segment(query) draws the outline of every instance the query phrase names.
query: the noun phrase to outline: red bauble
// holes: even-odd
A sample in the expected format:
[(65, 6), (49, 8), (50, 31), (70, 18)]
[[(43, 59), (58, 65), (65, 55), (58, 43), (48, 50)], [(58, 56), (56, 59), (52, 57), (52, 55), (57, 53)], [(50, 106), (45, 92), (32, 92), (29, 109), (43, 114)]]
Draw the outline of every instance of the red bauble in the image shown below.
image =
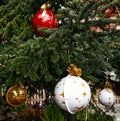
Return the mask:
[(104, 9), (103, 14), (105, 14), (107, 18), (115, 17), (115, 12), (113, 8), (109, 8), (105, 10)]
[(42, 28), (57, 28), (58, 26), (58, 20), (55, 16), (51, 9), (50, 8), (50, 4), (44, 4), (41, 8), (41, 10), (37, 12), (34, 16), (32, 20), (32, 25), (34, 30), (39, 36), (43, 36), (43, 37), (47, 35), (43, 32), (41, 32), (37, 29)]

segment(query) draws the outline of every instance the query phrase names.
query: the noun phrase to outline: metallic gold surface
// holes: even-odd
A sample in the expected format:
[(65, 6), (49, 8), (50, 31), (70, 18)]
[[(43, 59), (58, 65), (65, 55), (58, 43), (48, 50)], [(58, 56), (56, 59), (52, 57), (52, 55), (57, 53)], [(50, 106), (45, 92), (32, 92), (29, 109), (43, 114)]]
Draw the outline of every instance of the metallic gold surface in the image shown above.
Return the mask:
[(6, 99), (9, 104), (14, 107), (16, 107), (20, 106), (25, 103), (25, 102), (27, 99), (27, 91), (26, 90), (21, 83), (20, 83), (16, 84), (16, 85), (9, 88), (6, 94)]

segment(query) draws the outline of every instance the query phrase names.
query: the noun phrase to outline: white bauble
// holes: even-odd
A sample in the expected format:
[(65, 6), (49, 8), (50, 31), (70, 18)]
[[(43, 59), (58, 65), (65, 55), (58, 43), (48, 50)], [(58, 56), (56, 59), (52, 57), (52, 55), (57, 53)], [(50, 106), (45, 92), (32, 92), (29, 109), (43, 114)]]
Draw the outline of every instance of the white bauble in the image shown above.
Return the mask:
[(112, 90), (108, 88), (104, 88), (106, 89), (101, 90), (98, 95), (98, 99), (101, 104), (105, 106), (111, 107), (116, 101), (116, 96)]
[(75, 114), (77, 112), (78, 112), (86, 107), (89, 103), (91, 96), (91, 90), (87, 82), (81, 78), (80, 77), (68, 75), (68, 76), (65, 77), (60, 80), (57, 84), (54, 91), (54, 97), (55, 101), (58, 105), (58, 106), (64, 110), (70, 112), (68, 113)]

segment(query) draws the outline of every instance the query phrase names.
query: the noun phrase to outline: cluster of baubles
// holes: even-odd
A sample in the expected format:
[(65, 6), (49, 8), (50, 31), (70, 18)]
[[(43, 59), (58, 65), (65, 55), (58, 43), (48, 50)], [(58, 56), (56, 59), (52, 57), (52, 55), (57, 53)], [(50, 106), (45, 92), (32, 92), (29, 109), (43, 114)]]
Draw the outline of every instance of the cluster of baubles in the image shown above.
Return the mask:
[(41, 10), (36, 13), (33, 17), (32, 21), (32, 25), (35, 32), (40, 36), (44, 37), (47, 35), (45, 33), (40, 31), (39, 29), (42, 28), (57, 28), (58, 26), (58, 22), (59, 24), (58, 20), (51, 9), (50, 10), (51, 6), (50, 4), (44, 4), (41, 6)]
[[(49, 35), (45, 33), (45, 30), (44, 32), (38, 29), (43, 28), (48, 28), (46, 29), (54, 28), (58, 28), (60, 20), (59, 22), (57, 18), (51, 9), (51, 4), (43, 4), (41, 7), (40, 11), (39, 11), (33, 16), (32, 21), (32, 25), (35, 32), (38, 36), (46, 37), (49, 36)], [(116, 17), (116, 13), (117, 9), (115, 6), (115, 8), (111, 7), (112, 8), (108, 8), (103, 11), (102, 14), (105, 15), (106, 18), (112, 18)], [(103, 29), (97, 26), (91, 26), (90, 29), (91, 31), (102, 32), (103, 32)], [(110, 29), (110, 30), (115, 28), (116, 26), (112, 24), (113, 25), (107, 26), (106, 25), (105, 29)]]
[[(67, 71), (70, 73), (67, 76), (63, 78), (56, 84), (54, 92), (54, 98), (57, 105), (62, 109), (69, 112), (69, 113), (74, 114), (80, 111), (86, 107), (87, 105), (88, 107), (91, 97), (91, 90), (87, 82), (80, 77), (81, 75), (81, 69), (77, 68), (74, 64), (71, 64)], [(111, 86), (112, 86), (110, 82), (108, 82), (108, 78), (105, 80), (107, 80), (105, 84), (105, 88), (99, 92), (98, 99), (101, 104), (105, 106), (110, 107), (116, 102), (116, 96), (114, 92), (111, 88)]]
[[(67, 70), (69, 73), (66, 77), (62, 78), (56, 85), (54, 91), (54, 98), (57, 105), (62, 109), (70, 113), (70, 114), (74, 114), (82, 110), (89, 105), (89, 103), (91, 99), (91, 90), (89, 85), (85, 80), (80, 77), (82, 72), (80, 68), (78, 68), (73, 64), (71, 64), (68, 68)], [(27, 92), (24, 86), (20, 83), (17, 84), (9, 88), (6, 93), (6, 99), (10, 106), (16, 107), (20, 106), (26, 102), (27, 98)], [(116, 96), (112, 90), (111, 87), (111, 83), (107, 81), (108, 77), (106, 80), (105, 87), (103, 90), (101, 90), (98, 96), (98, 99), (101, 104), (105, 106), (110, 107), (116, 102)]]

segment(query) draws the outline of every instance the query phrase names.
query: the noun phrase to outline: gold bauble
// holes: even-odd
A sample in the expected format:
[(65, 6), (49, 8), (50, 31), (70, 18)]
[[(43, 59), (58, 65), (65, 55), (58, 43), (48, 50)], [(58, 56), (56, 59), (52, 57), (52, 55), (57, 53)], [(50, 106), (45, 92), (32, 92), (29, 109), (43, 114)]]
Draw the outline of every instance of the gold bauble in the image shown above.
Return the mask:
[(25, 102), (27, 99), (27, 92), (23, 85), (20, 83), (19, 83), (14, 86), (10, 87), (6, 93), (6, 99), (9, 104), (14, 107), (16, 107), (20, 106), (25, 103)]

